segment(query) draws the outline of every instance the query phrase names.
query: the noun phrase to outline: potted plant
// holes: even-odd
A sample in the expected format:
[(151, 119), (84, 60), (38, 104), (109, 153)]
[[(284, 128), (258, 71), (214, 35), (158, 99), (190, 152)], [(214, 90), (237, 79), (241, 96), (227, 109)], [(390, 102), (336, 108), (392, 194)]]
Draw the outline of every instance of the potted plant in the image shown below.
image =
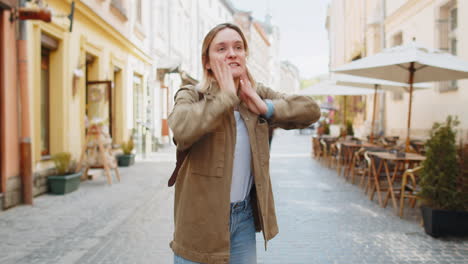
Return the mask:
[(460, 236), (464, 236), (468, 235), (468, 194), (463, 192), (466, 187), (459, 184), (460, 167), (457, 158), (457, 151), (455, 141), (456, 134), (454, 127), (458, 125), (458, 120), (449, 116), (445, 123), (435, 123), (430, 134), (430, 138), (426, 144), (426, 159), (423, 163), (420, 182), (421, 190), (418, 195), (421, 199), (423, 203), (422, 210), (425, 232), (433, 237), (437, 237), (449, 235)]
[(80, 183), (81, 171), (76, 171), (77, 166), (75, 161), (71, 159), (71, 154), (68, 152), (62, 152), (52, 155), (51, 159), (52, 159), (56, 167), (57, 175), (48, 176), (47, 179), (48, 183), (49, 191), (54, 194), (64, 194), (72, 192), (78, 189)]
[(120, 166), (129, 166), (135, 163), (135, 154), (132, 153), (134, 148), (134, 143), (132, 137), (130, 137), (130, 138), (127, 142), (123, 142), (121, 146), (123, 153), (117, 156), (118, 164)]

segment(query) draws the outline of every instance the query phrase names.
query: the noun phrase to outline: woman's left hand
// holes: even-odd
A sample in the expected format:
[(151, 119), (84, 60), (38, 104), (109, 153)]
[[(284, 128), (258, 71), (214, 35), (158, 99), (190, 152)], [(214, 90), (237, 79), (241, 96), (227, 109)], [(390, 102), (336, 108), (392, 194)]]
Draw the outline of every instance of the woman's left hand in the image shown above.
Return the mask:
[(250, 81), (247, 77), (246, 74), (245, 74), (241, 76), (240, 81), (240, 88), (239, 95), (242, 101), (244, 101), (250, 111), (258, 115), (264, 114), (268, 111), (266, 103), (260, 98), (260, 97), (252, 86)]

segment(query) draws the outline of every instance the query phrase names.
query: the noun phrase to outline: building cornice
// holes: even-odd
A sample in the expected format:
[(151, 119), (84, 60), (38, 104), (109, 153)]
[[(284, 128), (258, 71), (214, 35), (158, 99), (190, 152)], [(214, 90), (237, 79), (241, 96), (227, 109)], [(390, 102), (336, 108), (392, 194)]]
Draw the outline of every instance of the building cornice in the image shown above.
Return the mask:
[(385, 19), (385, 27), (387, 31), (395, 26), (400, 24), (407, 20), (413, 16), (418, 13), (423, 9), (432, 4), (435, 0), (410, 0), (403, 4)]
[[(77, 14), (80, 14), (100, 28), (109, 35), (115, 40), (127, 49), (132, 55), (148, 64), (153, 64), (153, 59), (144, 50), (139, 47), (125, 36), (106, 21), (102, 17), (97, 14), (86, 5), (80, 1), (76, 1), (75, 4), (75, 19)], [(66, 1), (71, 3), (71, 0)]]

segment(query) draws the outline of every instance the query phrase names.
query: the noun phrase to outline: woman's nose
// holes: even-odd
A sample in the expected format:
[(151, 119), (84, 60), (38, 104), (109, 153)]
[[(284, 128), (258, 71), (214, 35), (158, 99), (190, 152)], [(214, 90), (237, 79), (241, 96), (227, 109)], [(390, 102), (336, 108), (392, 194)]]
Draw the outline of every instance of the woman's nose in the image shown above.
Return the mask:
[(234, 52), (234, 49), (231, 48), (229, 49), (228, 50), (228, 57), (231, 57), (229, 58), (234, 57), (236, 56), (235, 50)]

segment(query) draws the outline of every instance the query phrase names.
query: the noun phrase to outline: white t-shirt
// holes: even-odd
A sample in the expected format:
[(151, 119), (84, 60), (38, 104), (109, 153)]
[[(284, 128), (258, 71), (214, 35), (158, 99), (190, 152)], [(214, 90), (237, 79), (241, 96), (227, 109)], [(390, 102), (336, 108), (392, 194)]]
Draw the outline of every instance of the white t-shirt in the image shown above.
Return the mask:
[(251, 171), (251, 154), (249, 138), (248, 131), (246, 127), (245, 123), (238, 111), (234, 111), (234, 113), (236, 124), (236, 140), (234, 156), (231, 189), (230, 198), (231, 202), (236, 202), (243, 201), (248, 195), (253, 183), (253, 179)]

